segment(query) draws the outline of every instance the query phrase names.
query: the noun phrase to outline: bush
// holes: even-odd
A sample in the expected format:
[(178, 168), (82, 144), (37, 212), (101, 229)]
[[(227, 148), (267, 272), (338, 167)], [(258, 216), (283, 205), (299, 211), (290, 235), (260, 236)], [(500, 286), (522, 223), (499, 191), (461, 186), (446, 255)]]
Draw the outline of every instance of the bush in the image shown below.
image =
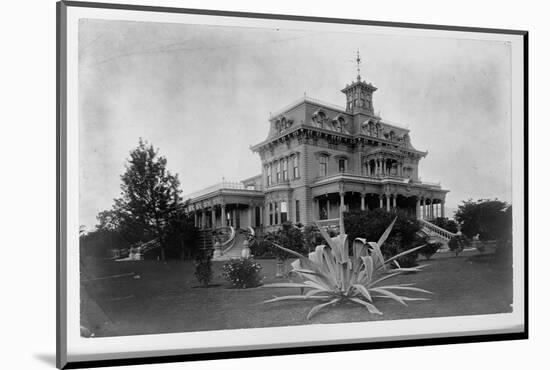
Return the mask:
[(259, 273), (262, 268), (259, 263), (255, 262), (253, 258), (241, 258), (239, 259), (232, 259), (223, 265), (222, 272), (223, 277), (235, 287), (240, 288), (247, 288), (259, 286), (261, 282), (261, 280)]
[(195, 276), (201, 285), (208, 286), (212, 278), (213, 273), (212, 270), (212, 250), (204, 250), (203, 253), (199, 253), (195, 261)]
[[(352, 241), (356, 238), (360, 237), (369, 240), (377, 240), (391, 223), (397, 216), (392, 232), (385, 244), (382, 252), (386, 258), (400, 253), (404, 251), (423, 244), (424, 240), (418, 234), (421, 228), (417, 219), (401, 211), (393, 212), (388, 212), (382, 209), (376, 209), (367, 211), (355, 211), (344, 213), (345, 230), (348, 235), (349, 240)], [(403, 267), (411, 267), (416, 265), (416, 260), (418, 256), (418, 252), (414, 252), (396, 260)]]
[(268, 241), (263, 238), (257, 238), (250, 246), (251, 252), (254, 257), (259, 258), (275, 258), (275, 252), (272, 243)]
[[(304, 253), (306, 252), (304, 236), (301, 230), (289, 222), (285, 222), (280, 229), (275, 232), (269, 233), (266, 238), (267, 241), (275, 243), (284, 248), (300, 253)], [(275, 257), (280, 261), (284, 261), (289, 258), (293, 257), (292, 255), (279, 248), (271, 247), (270, 249)]]
[(314, 251), (315, 247), (319, 245), (326, 244), (325, 240), (316, 225), (309, 225), (304, 228), (303, 236), (304, 238), (305, 248), (308, 253)]
[(459, 235), (451, 238), (448, 243), (449, 247), (450, 250), (454, 252), (457, 257), (465, 248), (469, 247), (470, 243), (469, 239), (463, 235)]
[(427, 243), (425, 247), (421, 248), (418, 252), (428, 260), (441, 248), (443, 244), (438, 242), (433, 242), (435, 243)]

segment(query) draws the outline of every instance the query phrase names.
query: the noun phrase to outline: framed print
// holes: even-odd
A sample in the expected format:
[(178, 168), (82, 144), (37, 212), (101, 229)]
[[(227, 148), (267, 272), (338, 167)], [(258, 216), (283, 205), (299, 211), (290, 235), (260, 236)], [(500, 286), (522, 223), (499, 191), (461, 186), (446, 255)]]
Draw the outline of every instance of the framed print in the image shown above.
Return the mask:
[(469, 342), (527, 338), (527, 32), (330, 18), (64, 1), (57, 3), (58, 212), (57, 217), (57, 366), (67, 368)]

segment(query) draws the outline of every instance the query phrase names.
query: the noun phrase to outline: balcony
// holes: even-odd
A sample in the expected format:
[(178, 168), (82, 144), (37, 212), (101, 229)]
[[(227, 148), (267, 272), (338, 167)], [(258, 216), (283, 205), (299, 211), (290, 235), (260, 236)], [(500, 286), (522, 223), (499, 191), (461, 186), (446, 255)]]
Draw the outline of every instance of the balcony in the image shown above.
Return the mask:
[(392, 175), (374, 175), (370, 176), (344, 172), (321, 177), (314, 178), (313, 185), (317, 185), (342, 181), (361, 182), (365, 182), (373, 184), (395, 183), (406, 184), (414, 184), (429, 187), (435, 189), (441, 189), (440, 183), (430, 182), (425, 182), (418, 180), (412, 180), (407, 177)]
[(255, 193), (260, 192), (263, 190), (261, 186), (257, 186), (251, 185), (246, 186), (241, 182), (235, 182), (224, 181), (202, 189), (195, 192), (187, 195), (183, 197), (184, 200), (189, 199), (194, 199), (202, 197), (213, 193), (225, 191), (225, 192), (240, 193)]

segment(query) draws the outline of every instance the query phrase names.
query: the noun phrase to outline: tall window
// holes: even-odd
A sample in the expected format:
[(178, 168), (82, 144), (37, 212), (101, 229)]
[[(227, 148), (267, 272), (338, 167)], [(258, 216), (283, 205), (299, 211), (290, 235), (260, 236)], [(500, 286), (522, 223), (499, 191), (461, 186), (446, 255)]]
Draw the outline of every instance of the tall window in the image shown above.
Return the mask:
[(287, 221), (288, 217), (288, 209), (287, 202), (281, 202), (281, 223), (283, 223)]
[(295, 179), (299, 178), (299, 161), (298, 156), (297, 154), (293, 156), (293, 178)]
[(286, 157), (283, 161), (283, 181), (287, 181), (288, 179), (288, 160)]
[(281, 180), (281, 161), (277, 161), (276, 166), (276, 183), (279, 183)]
[(321, 155), (319, 158), (319, 176), (326, 176), (327, 174), (327, 169), (328, 157), (325, 155)]
[(298, 223), (300, 222), (300, 202), (301, 201), (297, 200), (295, 202), (295, 222)]
[(342, 158), (340, 158), (338, 162), (339, 168), (339, 172), (346, 172), (346, 159)]
[(267, 173), (267, 186), (271, 186), (272, 184), (272, 166), (273, 165), (269, 164), (266, 171)]
[(269, 203), (269, 225), (273, 225), (273, 204), (271, 203)]
[(278, 216), (278, 202), (275, 202), (274, 205), (274, 218), (275, 224), (278, 224), (279, 223)]

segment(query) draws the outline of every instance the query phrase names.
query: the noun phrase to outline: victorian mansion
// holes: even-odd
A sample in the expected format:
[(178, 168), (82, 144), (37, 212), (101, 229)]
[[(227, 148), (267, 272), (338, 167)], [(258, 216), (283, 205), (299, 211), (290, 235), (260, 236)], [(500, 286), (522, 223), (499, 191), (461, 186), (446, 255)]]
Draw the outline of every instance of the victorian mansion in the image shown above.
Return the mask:
[(340, 91), (346, 96), (345, 108), (337, 107), (305, 96), (272, 116), (269, 122), (269, 132), (265, 140), (251, 147), (252, 151), (258, 154), (261, 161), (262, 173), (238, 183), (222, 183), (211, 186), (188, 196), (187, 211), (194, 214), (196, 226), (203, 229), (231, 226), (239, 228), (251, 226), (268, 232), (287, 220), (297, 224), (310, 224), (314, 221), (336, 219), (341, 210), (384, 208), (389, 211), (393, 209), (401, 209), (421, 219), (430, 219), (445, 215), (445, 196), (447, 192), (438, 184), (421, 181), (418, 172), (419, 161), (428, 154), (412, 146), (409, 130), (386, 121), (375, 113), (373, 107), (373, 95), (377, 88), (361, 79), (359, 74), (356, 80)]

